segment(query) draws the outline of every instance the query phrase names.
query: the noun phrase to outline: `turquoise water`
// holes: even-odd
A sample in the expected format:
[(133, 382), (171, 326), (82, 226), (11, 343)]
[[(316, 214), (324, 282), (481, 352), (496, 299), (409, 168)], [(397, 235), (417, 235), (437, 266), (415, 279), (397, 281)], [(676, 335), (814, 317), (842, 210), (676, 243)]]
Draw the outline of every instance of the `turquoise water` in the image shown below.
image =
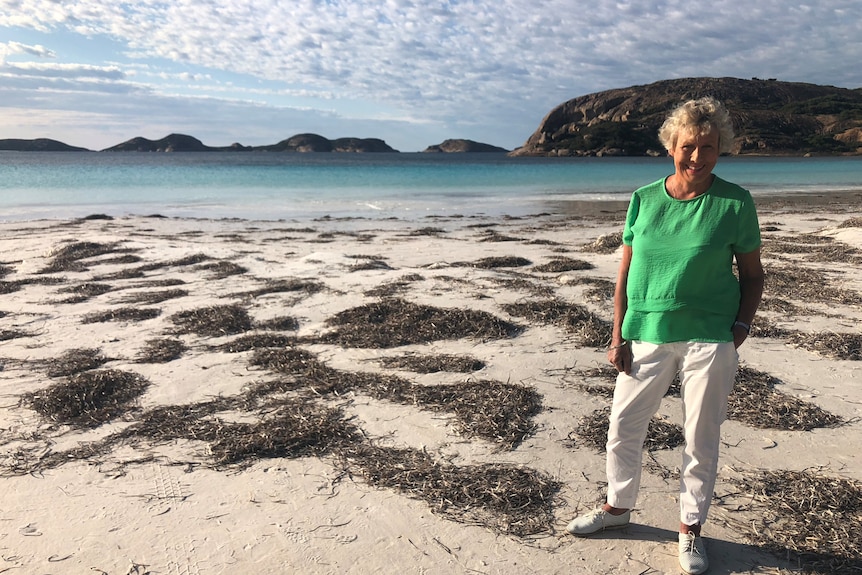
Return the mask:
[[(389, 217), (412, 218), (432, 215), (522, 215), (544, 211), (564, 200), (627, 199), (633, 189), (670, 173), (672, 165), (668, 158), (510, 158), (500, 154), (289, 154), (258, 153), (32, 153), (0, 152), (0, 219), (69, 218), (101, 213), (117, 216), (160, 214), (164, 216), (265, 219), (284, 219), (328, 216), (337, 217)], [(862, 158), (721, 158), (716, 173), (751, 190), (753, 194), (851, 190), (862, 191)]]

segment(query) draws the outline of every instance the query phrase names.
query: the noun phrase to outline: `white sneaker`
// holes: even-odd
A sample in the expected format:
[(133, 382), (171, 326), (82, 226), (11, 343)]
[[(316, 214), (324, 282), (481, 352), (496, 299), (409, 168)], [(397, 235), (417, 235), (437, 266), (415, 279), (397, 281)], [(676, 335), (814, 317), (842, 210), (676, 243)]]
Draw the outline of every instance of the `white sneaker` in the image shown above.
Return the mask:
[(604, 530), (623, 528), (629, 524), (630, 520), (631, 511), (627, 510), (619, 515), (614, 515), (609, 513), (602, 508), (598, 508), (584, 515), (578, 517), (571, 521), (567, 527), (567, 530), (570, 534), (580, 536), (592, 534)]
[(684, 572), (690, 575), (699, 575), (703, 573), (707, 570), (709, 565), (702, 537), (697, 536), (693, 533), (679, 533), (679, 562), (681, 567)]

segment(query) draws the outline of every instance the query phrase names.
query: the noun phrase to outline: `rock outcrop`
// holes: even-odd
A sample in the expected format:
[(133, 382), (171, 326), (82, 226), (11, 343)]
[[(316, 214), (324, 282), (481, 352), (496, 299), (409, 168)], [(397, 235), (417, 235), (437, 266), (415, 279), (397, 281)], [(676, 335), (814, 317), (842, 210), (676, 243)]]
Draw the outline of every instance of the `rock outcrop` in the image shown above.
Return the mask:
[(524, 145), (510, 154), (539, 156), (622, 155), (629, 156), (662, 155), (666, 152), (658, 141), (657, 132), (667, 113), (675, 106), (688, 99), (711, 95), (722, 101), (731, 113), (737, 135), (732, 154), (794, 155), (813, 154), (862, 154), (862, 89), (853, 90), (812, 84), (784, 82), (774, 80), (723, 78), (688, 78), (662, 81), (647, 85), (605, 91), (575, 98), (556, 107), (546, 116)]
[(448, 139), (439, 144), (430, 146), (425, 149), (423, 153), (504, 153), (510, 151), (503, 148), (466, 139)]

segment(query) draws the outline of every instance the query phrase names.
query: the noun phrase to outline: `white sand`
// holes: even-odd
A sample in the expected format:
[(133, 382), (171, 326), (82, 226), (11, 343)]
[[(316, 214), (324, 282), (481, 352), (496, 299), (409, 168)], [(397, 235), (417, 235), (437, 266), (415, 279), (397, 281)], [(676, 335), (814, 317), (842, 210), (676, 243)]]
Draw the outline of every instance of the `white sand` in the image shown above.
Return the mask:
[[(391, 349), (348, 349), (320, 343), (309, 348), (331, 367), (347, 371), (384, 370), (375, 358), (410, 353), (471, 355), (487, 363), (482, 371), (470, 374), (393, 372), (418, 384), (453, 384), (472, 378), (532, 385), (543, 397), (535, 434), (509, 452), (478, 438), (458, 436), (451, 416), (353, 394), (332, 400), (371, 440), (385, 446), (423, 448), (436, 459), (462, 465), (490, 462), (528, 466), (562, 482), (551, 529), (526, 539), (496, 533), (485, 525), (466, 525), (434, 514), (427, 503), (366, 484), (359, 475), (349, 475), (331, 458), (263, 459), (244, 469), (211, 469), (206, 444), (179, 440), (143, 451), (125, 447), (103, 456), (23, 475), (11, 472), (20, 450), (62, 451), (102, 437), (129, 424), (121, 420), (87, 432), (51, 426), (19, 400), (20, 395), (55, 384), (40, 363), (75, 348), (97, 348), (113, 360), (102, 367), (139, 373), (153, 384), (139, 402), (142, 409), (233, 395), (269, 375), (248, 363), (249, 353), (210, 352), (206, 346), (232, 339), (181, 335), (190, 348), (182, 358), (161, 365), (134, 361), (146, 340), (165, 336), (171, 313), (219, 304), (242, 302), (256, 321), (291, 315), (299, 321), (298, 335), (311, 336), (327, 331), (324, 321), (339, 312), (374, 300), (363, 292), (414, 273), (423, 276), (400, 294), (406, 299), (443, 308), (471, 308), (509, 320), (500, 305), (541, 297), (502, 279), (525, 279), (610, 319), (611, 302), (584, 299), (585, 285), (569, 281), (576, 276), (614, 280), (618, 255), (581, 252), (579, 247), (620, 227), (619, 218), (561, 220), (541, 217), (517, 220), (431, 219), (420, 224), (394, 221), (254, 222), (129, 218), (76, 222), (0, 223), (0, 261), (12, 270), (5, 282), (37, 277), (56, 250), (74, 241), (119, 242), (150, 263), (200, 254), (246, 266), (248, 273), (217, 280), (195, 265), (150, 271), (145, 278), (103, 281), (116, 289), (79, 304), (58, 303), (71, 295), (58, 290), (137, 264), (93, 264), (88, 271), (51, 274), (66, 281), (58, 285), (30, 284), (0, 297), (0, 330), (20, 330), (31, 335), (0, 342), (0, 472), (0, 573), (106, 574), (457, 573), (519, 574), (528, 573), (676, 573), (677, 485), (647, 470), (631, 528), (581, 539), (564, 533), (568, 520), (602, 500), (604, 485), (604, 456), (576, 442), (577, 420), (608, 404), (606, 399), (580, 391), (578, 369), (605, 364), (605, 351), (580, 346), (576, 337), (558, 327), (535, 325), (512, 339), (440, 341)], [(718, 494), (726, 492), (733, 469), (819, 469), (823, 472), (862, 481), (862, 385), (861, 362), (826, 358), (775, 339), (752, 338), (741, 348), (742, 363), (780, 378), (781, 390), (852, 421), (843, 427), (805, 432), (756, 429), (732, 420), (725, 424)], [(717, 504), (705, 529), (714, 574), (775, 573), (791, 564), (752, 546), (730, 525), (746, 514)], [(170, 288), (125, 287), (166, 278), (182, 279), (189, 295), (147, 306), (161, 309), (160, 317), (140, 322), (81, 323), (86, 313), (120, 307), (129, 294)], [(821, 233), (862, 250), (862, 228), (835, 229), (849, 215), (822, 210), (822, 214), (761, 211), (761, 220), (779, 226), (778, 236)], [(812, 305), (822, 313), (786, 319), (764, 313), (784, 328), (860, 333), (860, 308)], [(490, 270), (451, 265), (491, 256), (519, 256), (539, 265), (561, 255), (592, 262), (593, 270), (539, 274), (527, 267)], [(248, 299), (236, 295), (262, 286), (264, 278), (321, 281), (327, 288), (313, 295), (278, 293)], [(862, 292), (862, 271), (849, 263), (804, 264), (829, 271), (835, 286)], [(657, 461), (672, 472), (679, 463), (680, 449), (654, 453)], [(351, 265), (379, 257), (391, 268), (350, 272)], [(679, 424), (678, 400), (668, 398), (659, 414)], [(488, 229), (484, 224), (516, 241), (481, 241)], [(442, 229), (439, 234), (409, 234), (426, 226)], [(791, 265), (792, 260), (765, 259), (766, 265)], [(236, 413), (237, 420), (252, 420), (251, 414)]]

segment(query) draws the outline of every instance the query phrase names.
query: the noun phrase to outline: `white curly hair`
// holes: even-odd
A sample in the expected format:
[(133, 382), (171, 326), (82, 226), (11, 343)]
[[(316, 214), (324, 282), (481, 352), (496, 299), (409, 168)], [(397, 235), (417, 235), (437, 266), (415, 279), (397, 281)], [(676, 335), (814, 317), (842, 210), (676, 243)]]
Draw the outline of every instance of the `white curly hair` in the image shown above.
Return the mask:
[(719, 136), (719, 153), (726, 153), (731, 150), (734, 138), (734, 132), (730, 114), (721, 102), (712, 97), (703, 97), (698, 99), (692, 99), (680, 105), (669, 114), (659, 130), (659, 139), (668, 151), (673, 150), (676, 144), (678, 135), (682, 132), (691, 135), (705, 135), (717, 129)]

